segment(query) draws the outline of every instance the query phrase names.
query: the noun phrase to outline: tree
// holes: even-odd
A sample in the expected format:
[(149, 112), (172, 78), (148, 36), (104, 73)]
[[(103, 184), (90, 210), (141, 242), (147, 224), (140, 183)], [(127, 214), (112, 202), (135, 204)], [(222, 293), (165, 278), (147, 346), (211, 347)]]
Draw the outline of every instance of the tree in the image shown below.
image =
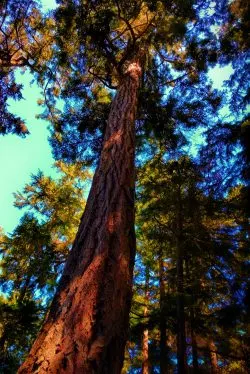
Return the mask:
[(1, 295), (0, 304), (1, 317), (0, 320), (0, 332), (1, 336), (0, 341), (0, 368), (1, 372), (11, 374), (17, 371), (18, 368), (23, 357), (23, 352), (27, 353), (38, 329), (40, 320), (43, 313), (43, 309), (39, 303), (34, 300), (29, 296), (24, 300), (20, 300), (18, 290), (11, 297), (5, 298)]
[[(225, 372), (232, 367), (242, 367), (242, 372), (247, 372), (247, 361), (244, 354), (247, 344), (244, 338), (244, 332), (248, 325), (245, 316), (247, 306), (242, 300), (247, 294), (243, 280), (248, 279), (245, 273), (247, 256), (245, 251), (247, 228), (240, 228), (239, 219), (242, 215), (235, 205), (236, 201), (240, 204), (240, 188), (234, 187), (227, 198), (215, 198), (206, 194), (206, 180), (202, 179), (201, 167), (185, 156), (168, 160), (168, 156), (163, 152), (158, 151), (154, 158), (145, 163), (139, 172), (137, 233), (140, 243), (138, 250), (140, 257), (140, 264), (147, 261), (153, 285), (159, 282), (159, 291), (154, 293), (151, 286), (149, 304), (147, 325), (152, 347), (157, 338), (157, 333), (153, 332), (152, 326), (157, 326), (158, 334), (162, 335), (161, 324), (161, 310), (163, 305), (168, 339), (174, 337), (165, 357), (166, 364), (175, 351), (179, 361), (185, 362), (185, 352), (189, 360), (193, 359), (192, 371), (206, 370), (210, 366), (215, 366), (218, 356), (222, 362)], [(177, 315), (177, 308), (180, 301), (178, 279), (180, 275), (178, 269), (180, 243), (182, 247), (183, 255), (182, 261), (183, 271), (181, 275), (182, 285), (182, 312)], [(161, 302), (161, 274), (157, 275), (156, 267), (158, 256), (163, 262), (166, 299)], [(140, 314), (137, 302), (141, 291), (138, 287), (136, 278), (135, 294), (131, 317)], [(181, 240), (175, 240), (179, 234), (178, 225), (180, 211), (182, 218)], [(159, 367), (159, 358), (155, 360), (151, 350), (152, 370)], [(186, 340), (180, 332), (180, 318), (184, 319), (184, 326), (186, 333)], [(178, 343), (178, 339), (183, 339), (184, 352)], [(197, 358), (208, 362), (201, 365)], [(144, 324), (142, 317), (138, 323)], [(176, 335), (177, 345), (173, 344)], [(175, 311), (171, 315), (171, 308)], [(134, 341), (138, 344), (138, 339)]]
[[(111, 85), (118, 85), (117, 93), (112, 104), (106, 128), (99, 165), (96, 171), (83, 218), (47, 319), (26, 361), (20, 370), (21, 373), (33, 370), (44, 370), (72, 372), (74, 371), (118, 373), (122, 366), (131, 296), (132, 278), (135, 249), (134, 220), (134, 126), (137, 104), (137, 99), (146, 53), (154, 38), (159, 35), (155, 45), (163, 49), (163, 38), (167, 38), (173, 56), (175, 43), (181, 40), (185, 33), (185, 24), (189, 18), (194, 17), (194, 12), (188, 1), (184, 8), (178, 3), (168, 7), (159, 1), (157, 10), (153, 4), (131, 2), (131, 7), (122, 2), (110, 2), (109, 8), (102, 2), (95, 3), (87, 2), (79, 7), (74, 3), (62, 2), (56, 15), (60, 34), (60, 41), (64, 43), (61, 50), (65, 53), (67, 48), (69, 58), (67, 62), (78, 63), (76, 57), (80, 54), (81, 69), (76, 74), (81, 74), (82, 69), (91, 74)], [(77, 40), (77, 49), (72, 48), (68, 40), (69, 28)], [(165, 25), (176, 30), (175, 34), (163, 29)], [(84, 16), (86, 23), (79, 25)], [(111, 69), (111, 73), (107, 68), (107, 64)]]
[[(117, 92), (112, 104), (106, 127), (99, 164), (97, 168), (83, 218), (75, 241), (46, 321), (20, 373), (45, 370), (67, 372), (80, 371), (117, 373), (121, 371), (131, 297), (132, 276), (135, 250), (134, 219), (134, 177), (135, 123), (139, 88), (142, 82), (142, 75), (150, 78), (151, 68), (160, 60), (160, 79), (165, 74), (169, 78), (163, 86), (184, 79), (187, 87), (199, 80), (199, 76), (211, 60), (209, 46), (199, 42), (199, 35), (194, 32), (191, 26), (199, 16), (199, 8), (202, 4), (190, 1), (150, 2), (129, 2), (119, 1), (101, 2), (83, 1), (82, 3), (61, 1), (56, 14), (58, 47), (54, 56), (61, 82), (65, 82), (67, 76), (70, 84), (74, 80), (75, 91), (87, 85), (97, 85), (96, 81), (103, 82), (111, 88), (117, 87)], [(62, 126), (56, 112), (52, 112), (51, 117), (57, 130)], [(195, 113), (197, 107), (191, 102), (182, 121), (187, 120), (191, 111)], [(65, 96), (70, 90), (70, 85), (64, 85)], [(53, 101), (53, 91), (51, 88), (49, 98)]]
[(15, 78), (15, 72), (18, 68), (29, 69), (32, 73), (39, 72), (41, 76), (52, 50), (52, 35), (53, 21), (49, 18), (44, 20), (40, 9), (36, 0), (2, 0), (0, 7), (0, 16), (1, 20), (0, 27), (0, 123), (0, 134), (4, 135), (10, 133), (14, 133), (21, 136), (26, 136), (29, 132), (23, 120), (8, 111), (8, 97), (19, 101), (22, 97), (22, 85), (16, 83)]
[(45, 176), (40, 172), (32, 176), (32, 181), (24, 187), (24, 191), (15, 194), (15, 205), (21, 209), (25, 208), (30, 210), (24, 214), (20, 222), (11, 235), (1, 235), (0, 249), (1, 253), (1, 260), (0, 265), (1, 269), (0, 282), (1, 291), (6, 296), (1, 298), (0, 343), (1, 368), (6, 372), (12, 373), (17, 370), (23, 358), (28, 352), (43, 320), (53, 295), (63, 266), (79, 223), (85, 201), (83, 194), (90, 175), (86, 170), (82, 170), (82, 164), (67, 165), (57, 161), (56, 166), (61, 175), (55, 180)]
[[(189, 207), (192, 191), (193, 193), (193, 205), (198, 205), (196, 201), (200, 191), (193, 192), (198, 181), (198, 176), (194, 169), (192, 162), (185, 157), (180, 158), (178, 161), (172, 160), (167, 163), (164, 159), (164, 155), (160, 152), (154, 159), (149, 161), (140, 172), (144, 175), (140, 182), (142, 189), (142, 200), (145, 205), (141, 212), (141, 221), (147, 223), (144, 228), (144, 233), (156, 242), (160, 253), (160, 291), (162, 289), (163, 265), (164, 259), (169, 258), (174, 265), (174, 282), (171, 286), (176, 299), (175, 314), (176, 312), (177, 344), (177, 350), (178, 372), (186, 372), (187, 363), (186, 360), (187, 351), (186, 342), (186, 311), (187, 307), (186, 302), (186, 269), (189, 256), (191, 257), (187, 243), (190, 240), (188, 236), (192, 231), (192, 221), (197, 221), (197, 219), (190, 217)], [(162, 350), (166, 352), (166, 332), (165, 334), (165, 341), (161, 343)], [(199, 236), (202, 232), (202, 226), (198, 231), (195, 235)], [(160, 299), (164, 298), (164, 293), (162, 290), (160, 293)], [(161, 300), (161, 310), (164, 306), (163, 301)], [(161, 366), (162, 372), (164, 368), (162, 361)], [(161, 325), (163, 316), (161, 311)], [(165, 322), (165, 331), (166, 329), (166, 320)]]
[[(64, 97), (75, 98), (81, 93), (88, 105), (93, 95), (93, 89), (99, 88), (102, 81), (110, 88), (118, 88), (113, 100), (107, 122), (102, 128), (104, 136), (100, 158), (81, 224), (49, 313), (42, 329), (26, 361), (20, 369), (20, 373), (48, 370), (52, 372), (72, 372), (119, 373), (122, 365), (131, 298), (132, 278), (135, 250), (134, 219), (134, 175), (135, 125), (139, 88), (143, 86), (144, 79), (149, 85), (151, 73), (156, 66), (158, 72), (156, 81), (164, 87), (182, 82), (182, 89), (164, 110), (159, 109), (156, 114), (171, 114), (178, 106), (176, 102), (185, 92), (190, 101), (184, 111), (175, 111), (180, 123), (186, 123), (192, 126), (201, 118), (201, 106), (190, 97), (192, 84), (198, 84), (209, 64), (216, 63), (213, 57), (214, 47), (202, 39), (195, 29), (195, 24), (201, 25), (199, 17), (203, 1), (144, 1), (93, 1), (61, 1), (55, 16), (57, 26), (56, 35), (57, 44), (50, 62), (54, 69), (41, 72), (41, 76), (49, 78), (53, 85), (46, 90), (49, 115), (54, 124), (54, 142), (62, 143), (63, 130), (67, 127), (53, 106), (61, 83)], [(213, 107), (218, 107), (218, 97), (211, 92), (211, 87), (204, 85), (203, 94)], [(146, 123), (148, 108), (144, 108), (144, 117), (142, 123)], [(83, 120), (91, 117), (87, 111)], [(85, 123), (85, 130), (89, 130), (89, 123)], [(211, 15), (211, 24), (215, 21)], [(162, 80), (165, 74), (167, 79)]]

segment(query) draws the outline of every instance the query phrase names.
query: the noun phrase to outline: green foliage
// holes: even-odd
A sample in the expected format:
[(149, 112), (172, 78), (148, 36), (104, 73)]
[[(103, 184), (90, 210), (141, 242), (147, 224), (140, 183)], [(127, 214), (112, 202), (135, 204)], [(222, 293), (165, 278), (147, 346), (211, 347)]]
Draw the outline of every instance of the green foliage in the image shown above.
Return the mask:
[(5, 298), (1, 296), (0, 301), (0, 332), (1, 336), (0, 341), (0, 373), (14, 373), (18, 369), (23, 352), (27, 353), (30, 345), (35, 337), (35, 335), (39, 326), (39, 320), (43, 314), (43, 310), (40, 304), (30, 297), (26, 297), (26, 299), (21, 301), (18, 296), (18, 293), (14, 293), (11, 297)]
[(34, 73), (39, 72), (41, 77), (48, 61), (52, 55), (52, 36), (53, 20), (48, 17), (45, 21), (43, 18), (36, 0), (1, 0), (0, 13), (1, 22), (0, 29), (0, 134), (14, 133), (21, 136), (29, 134), (28, 130), (22, 119), (13, 114), (8, 111), (8, 106), (7, 99), (10, 98), (21, 101), (22, 97), (21, 91), (23, 87), (15, 82), (14, 71), (19, 68), (27, 68)]
[[(166, 323), (168, 364), (172, 371), (175, 366), (177, 321), (176, 316), (176, 304), (179, 297), (177, 263), (182, 256), (184, 271), (183, 291), (184, 309), (188, 339), (193, 343), (192, 333), (196, 337), (200, 357), (205, 362), (200, 369), (206, 371), (211, 338), (222, 361), (222, 372), (244, 372), (247, 359), (249, 340), (246, 336), (249, 329), (249, 260), (248, 256), (249, 236), (249, 136), (248, 115), (243, 113), (249, 99), (247, 65), (249, 17), (249, 5), (241, 0), (227, 1), (178, 0), (152, 1), (119, 0), (77, 1), (59, 0), (57, 10), (43, 18), (36, 1), (4, 0), (0, 6), (2, 21), (0, 31), (0, 132), (4, 134), (10, 132), (24, 135), (29, 132), (21, 119), (8, 112), (7, 98), (21, 99), (21, 87), (15, 83), (14, 70), (21, 67), (31, 69), (44, 91), (44, 97), (38, 102), (46, 108), (42, 117), (50, 121), (51, 136), (50, 140), (61, 176), (56, 181), (38, 172), (21, 192), (15, 193), (17, 207), (29, 210), (11, 235), (1, 234), (1, 286), (6, 295), (0, 299), (1, 357), (5, 372), (13, 372), (28, 348), (54, 290), (63, 264), (73, 241), (84, 205), (83, 191), (90, 175), (81, 167), (97, 162), (114, 92), (122, 83), (129, 61), (141, 58), (143, 73), (140, 88), (136, 126), (138, 151), (142, 151), (137, 185), (137, 222), (138, 254), (134, 282), (134, 297), (131, 315), (131, 334), (124, 371), (139, 369), (142, 360), (141, 335), (148, 328), (150, 335), (150, 360), (153, 371), (160, 363), (159, 343), (162, 330), (162, 322)], [(221, 65), (232, 64), (234, 70), (222, 94), (214, 90), (205, 73), (217, 63)], [(204, 136), (207, 144), (199, 155), (200, 163), (183, 154), (184, 146), (188, 145), (188, 131), (199, 127), (206, 130)], [(228, 122), (216, 120), (223, 103), (239, 116)], [(63, 111), (57, 108), (57, 99), (63, 99), (65, 103)], [(231, 158), (232, 153), (238, 155), (236, 162)], [(65, 165), (62, 159), (72, 164)]]
[(7, 372), (14, 372), (29, 349), (33, 341), (54, 293), (61, 270), (74, 238), (85, 204), (84, 191), (91, 176), (89, 172), (83, 169), (81, 164), (68, 166), (58, 161), (56, 166), (60, 174), (57, 180), (45, 176), (40, 172), (32, 177), (31, 183), (26, 185), (23, 192), (15, 194), (16, 200), (15, 204), (19, 209), (28, 208), (30, 212), (24, 214), (20, 222), (11, 235), (1, 234), (0, 248), (1, 254), (0, 273), (1, 290), (6, 296), (1, 298), (0, 307), (1, 311), (0, 328), (0, 334), (1, 364)]
[[(55, 110), (53, 88), (48, 90), (47, 101), (48, 107), (43, 116), (53, 123), (50, 141), (56, 158), (71, 161), (83, 159), (92, 162), (98, 159), (109, 110), (109, 100), (110, 94), (100, 101), (95, 94), (101, 91), (104, 84), (109, 88), (116, 88), (122, 83), (123, 75), (130, 60), (143, 53), (143, 75), (140, 93), (138, 116), (138, 131), (139, 145), (142, 139), (163, 138), (168, 145), (175, 146), (177, 142), (176, 129), (183, 125), (193, 127), (201, 124), (201, 117), (205, 123), (220, 105), (219, 94), (211, 92), (211, 87), (203, 73), (209, 65), (206, 49), (197, 35), (190, 34), (190, 28), (193, 23), (200, 23), (199, 14), (195, 9), (200, 5), (199, 1), (175, 2), (177, 1), (137, 2), (131, 1), (129, 7), (127, 2), (111, 0), (107, 2), (99, 1), (94, 3), (86, 1), (78, 2), (74, 1), (70, 2), (60, 1), (59, 6), (55, 13), (57, 42), (59, 47), (51, 61), (57, 71), (60, 84), (60, 93), (66, 103), (63, 113)], [(58, 87), (57, 80), (52, 75), (50, 85)], [(195, 44), (195, 54), (190, 47), (191, 43)], [(199, 86), (193, 87), (193, 83)]]
[[(246, 241), (247, 227), (242, 226), (239, 206), (244, 206), (240, 201), (242, 185), (232, 189), (227, 199), (215, 199), (203, 193), (205, 181), (197, 165), (185, 155), (177, 159), (169, 159), (163, 150), (158, 150), (154, 157), (148, 161), (138, 170), (137, 203), (137, 219), (136, 223), (138, 246), (138, 255), (134, 277), (134, 295), (131, 313), (131, 331), (128, 345), (133, 360), (127, 356), (125, 363), (127, 372), (140, 366), (142, 359), (141, 339), (143, 330), (148, 329), (150, 342), (150, 363), (152, 370), (159, 365), (159, 347), (162, 311), (165, 319), (167, 336), (166, 343), (168, 364), (172, 371), (174, 366), (172, 359), (176, 353), (176, 337), (178, 320), (176, 320), (177, 284), (177, 273), (176, 264), (178, 256), (177, 239), (177, 222), (181, 212), (182, 220), (182, 239), (184, 267), (184, 297), (187, 338), (192, 345), (191, 332), (195, 335), (198, 346), (199, 359), (206, 360), (199, 370), (208, 370), (207, 355), (211, 338), (215, 343), (218, 356), (223, 363), (223, 370), (241, 367), (242, 373), (246, 373), (247, 358), (246, 353), (248, 344), (244, 332), (249, 323), (246, 317), (247, 309), (247, 300), (243, 305), (239, 295), (245, 294), (245, 286), (242, 280), (247, 278), (245, 266), (248, 256), (244, 248), (250, 241)], [(144, 273), (146, 268), (150, 269), (149, 297), (145, 298), (145, 282)], [(164, 297), (160, 290), (160, 266), (163, 266)], [(147, 317), (143, 314), (147, 304)], [(241, 336), (238, 331), (243, 331)]]

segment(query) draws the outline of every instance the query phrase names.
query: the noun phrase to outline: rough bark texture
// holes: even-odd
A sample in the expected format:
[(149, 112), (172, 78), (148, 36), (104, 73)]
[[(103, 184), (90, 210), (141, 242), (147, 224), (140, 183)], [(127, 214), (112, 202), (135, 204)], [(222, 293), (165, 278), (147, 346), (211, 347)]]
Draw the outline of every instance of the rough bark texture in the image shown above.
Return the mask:
[[(148, 374), (149, 372), (149, 333), (148, 328), (143, 329), (142, 344), (142, 353), (143, 357), (142, 368), (142, 374)], [(145, 281), (145, 304), (146, 304), (144, 308), (144, 317), (148, 317), (148, 307), (147, 305), (149, 301), (149, 270), (147, 266), (146, 270)]]
[(135, 143), (134, 124), (137, 105), (137, 94), (140, 80), (141, 70), (139, 61), (133, 61), (129, 65), (111, 107), (99, 165), (95, 174), (85, 210), (76, 238), (48, 316), (33, 346), (27, 359), (19, 370), (19, 374), (30, 373), (47, 373), (88, 374), (95, 373), (117, 374), (121, 372), (127, 335), (128, 319), (131, 301), (132, 279), (135, 251), (134, 216), (134, 155)]
[(148, 345), (149, 341), (149, 334), (148, 329), (146, 329), (143, 331), (142, 346), (143, 361), (142, 364), (142, 374), (148, 374), (149, 372), (149, 351), (148, 353), (149, 347)]

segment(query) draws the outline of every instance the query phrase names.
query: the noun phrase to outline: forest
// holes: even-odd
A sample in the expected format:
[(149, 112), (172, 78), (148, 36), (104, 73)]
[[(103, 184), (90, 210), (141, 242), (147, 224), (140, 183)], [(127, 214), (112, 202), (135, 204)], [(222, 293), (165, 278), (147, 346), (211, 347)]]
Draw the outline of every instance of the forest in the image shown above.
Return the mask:
[[(38, 105), (49, 130), (49, 140), (59, 178), (54, 178), (40, 170), (34, 172), (28, 181), (24, 181), (22, 191), (14, 191), (16, 208), (24, 214), (11, 234), (0, 230), (0, 374), (52, 373), (71, 374), (180, 374), (217, 373), (248, 374), (250, 369), (250, 174), (249, 57), (250, 2), (240, 0), (58, 0), (55, 8), (45, 12), (40, 0), (0, 0), (0, 135), (21, 137), (23, 142), (30, 136), (28, 122), (9, 109), (9, 99), (22, 100), (22, 86), (17, 79), (17, 72), (29, 72), (42, 92)], [(216, 82), (224, 68), (231, 72), (218, 89)]]

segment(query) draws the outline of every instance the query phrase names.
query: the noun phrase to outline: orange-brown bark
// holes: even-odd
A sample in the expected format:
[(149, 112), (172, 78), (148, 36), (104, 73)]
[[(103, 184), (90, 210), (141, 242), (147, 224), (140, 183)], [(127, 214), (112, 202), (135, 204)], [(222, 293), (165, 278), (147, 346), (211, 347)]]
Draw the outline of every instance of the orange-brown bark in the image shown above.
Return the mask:
[(135, 251), (134, 216), (134, 155), (135, 143), (134, 124), (137, 105), (137, 95), (141, 72), (139, 61), (133, 61), (128, 67), (111, 107), (99, 165), (96, 171), (84, 214), (77, 235), (49, 313), (27, 359), (19, 370), (19, 374), (30, 373), (50, 373), (85, 374), (98, 373), (117, 374), (121, 371), (127, 334), (128, 318), (131, 300), (132, 279)]
[[(142, 365), (142, 374), (148, 374), (149, 372), (149, 331), (147, 327), (145, 327), (143, 331), (142, 342), (142, 354), (143, 358)], [(150, 269), (146, 268), (145, 281), (145, 298), (144, 317), (148, 317), (148, 307), (147, 305), (149, 301), (149, 270)]]
[(210, 349), (210, 355), (211, 369), (211, 373), (214, 374), (218, 373), (218, 364), (217, 360), (216, 347), (213, 341), (210, 341), (209, 344), (208, 348)]

